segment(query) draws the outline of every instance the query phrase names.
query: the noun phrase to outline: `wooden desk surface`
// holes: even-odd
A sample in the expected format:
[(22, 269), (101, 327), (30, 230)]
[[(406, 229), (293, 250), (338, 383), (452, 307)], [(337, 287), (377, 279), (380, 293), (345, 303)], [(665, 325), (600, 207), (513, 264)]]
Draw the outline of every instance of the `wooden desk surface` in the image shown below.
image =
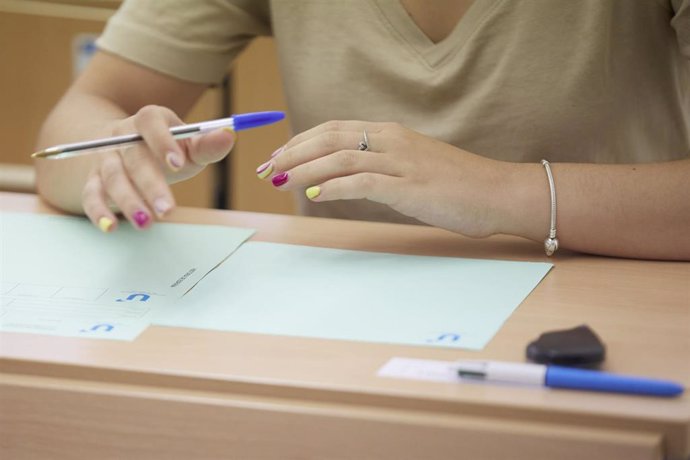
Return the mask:
[[(690, 454), (690, 393), (675, 400), (495, 385), (451, 384), (379, 378), (375, 372), (394, 356), (445, 360), (476, 358), (523, 361), (525, 345), (543, 331), (589, 324), (607, 342), (606, 370), (672, 379), (690, 386), (690, 263), (623, 260), (562, 252), (551, 261), (556, 265), (481, 352), (159, 327), (151, 327), (132, 343), (7, 333), (0, 335), (0, 455), (4, 458), (87, 458), (95, 453), (101, 458), (434, 458), (629, 459), (688, 458)], [(254, 240), (413, 254), (546, 261), (540, 245), (507, 236), (476, 241), (434, 228), (186, 208), (177, 210), (170, 221), (257, 228)], [(55, 213), (33, 195), (0, 193), (0, 208), (5, 211)]]

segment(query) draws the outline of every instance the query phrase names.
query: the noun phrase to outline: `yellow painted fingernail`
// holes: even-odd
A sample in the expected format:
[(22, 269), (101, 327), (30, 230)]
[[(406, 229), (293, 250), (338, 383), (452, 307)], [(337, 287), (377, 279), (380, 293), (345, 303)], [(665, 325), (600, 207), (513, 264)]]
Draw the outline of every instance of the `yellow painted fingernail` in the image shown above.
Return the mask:
[(313, 186), (308, 188), (307, 188), (305, 192), (307, 197), (311, 200), (312, 200), (318, 196), (319, 196), (321, 192), (321, 188), (318, 186)]
[(273, 165), (270, 161), (263, 164), (257, 168), (256, 172), (259, 179), (264, 179), (270, 175), (272, 173), (273, 169)]
[(229, 127), (224, 127), (226, 128), (221, 128), (225, 131), (231, 134), (231, 135), (234, 141), (236, 138), (236, 133), (233, 129)]
[(101, 217), (98, 222), (98, 226), (102, 232), (107, 233), (112, 229), (114, 223), (110, 218), (106, 217)]

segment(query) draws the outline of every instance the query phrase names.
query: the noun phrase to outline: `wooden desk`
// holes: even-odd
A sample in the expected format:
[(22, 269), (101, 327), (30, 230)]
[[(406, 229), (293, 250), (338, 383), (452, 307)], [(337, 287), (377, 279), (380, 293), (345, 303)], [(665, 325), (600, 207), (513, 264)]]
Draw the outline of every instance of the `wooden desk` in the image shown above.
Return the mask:
[[(200, 458), (459, 459), (634, 459), (687, 458), (690, 454), (690, 393), (672, 400), (604, 394), (475, 384), (462, 385), (377, 378), (376, 371), (393, 356), (448, 360), (479, 357), (522, 361), (525, 345), (543, 331), (589, 323), (608, 344), (607, 370), (668, 378), (690, 385), (690, 264), (636, 261), (587, 256), (563, 252), (553, 259), (555, 266), (482, 352), (476, 352), (159, 327), (151, 327), (133, 342), (104, 341), (9, 333), (0, 335), (0, 458), (41, 458), (196, 459)], [(171, 221), (257, 228), (256, 240), (403, 253), (523, 260), (545, 260), (540, 245), (505, 236), (475, 241), (433, 228), (353, 222), (189, 208), (176, 211)], [(0, 194), (0, 209), (22, 212), (53, 212), (33, 195)]]

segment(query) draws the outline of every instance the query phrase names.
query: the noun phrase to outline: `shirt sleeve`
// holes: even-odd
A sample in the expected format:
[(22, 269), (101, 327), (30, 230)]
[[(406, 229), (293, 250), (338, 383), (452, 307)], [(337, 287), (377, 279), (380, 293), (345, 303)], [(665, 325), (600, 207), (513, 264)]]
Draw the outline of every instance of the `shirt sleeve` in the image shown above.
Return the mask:
[(271, 34), (268, 0), (125, 0), (117, 12), (111, 17), (96, 44), (100, 49), (160, 72), (183, 80), (209, 84), (219, 82), (225, 74), (231, 61), (257, 36)]
[(672, 26), (676, 32), (681, 52), (690, 60), (690, 0), (671, 0), (671, 4), (673, 9), (674, 15), (671, 21)]

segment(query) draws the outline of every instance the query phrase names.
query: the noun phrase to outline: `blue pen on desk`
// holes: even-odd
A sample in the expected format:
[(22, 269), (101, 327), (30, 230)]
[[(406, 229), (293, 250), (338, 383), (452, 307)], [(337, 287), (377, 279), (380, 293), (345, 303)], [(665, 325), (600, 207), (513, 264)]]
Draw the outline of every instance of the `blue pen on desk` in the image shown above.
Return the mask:
[[(172, 127), (169, 131), (175, 139), (182, 139), (214, 130), (227, 127), (237, 131), (243, 130), (274, 123), (283, 119), (285, 114), (279, 111), (267, 111), (234, 115), (226, 118)], [(136, 143), (143, 141), (143, 137), (137, 133), (82, 142), (58, 145), (32, 154), (32, 158), (39, 158), (60, 159), (80, 155), (89, 150), (104, 149)]]
[(665, 380), (660, 380), (634, 376), (619, 375), (600, 371), (559, 366), (533, 364), (529, 363), (517, 363), (486, 361), (461, 361), (453, 364), (458, 374), (462, 378), (509, 383), (537, 385), (558, 388), (619, 393), (654, 396), (669, 397), (680, 395), (684, 391), (684, 387), (678, 383)]

